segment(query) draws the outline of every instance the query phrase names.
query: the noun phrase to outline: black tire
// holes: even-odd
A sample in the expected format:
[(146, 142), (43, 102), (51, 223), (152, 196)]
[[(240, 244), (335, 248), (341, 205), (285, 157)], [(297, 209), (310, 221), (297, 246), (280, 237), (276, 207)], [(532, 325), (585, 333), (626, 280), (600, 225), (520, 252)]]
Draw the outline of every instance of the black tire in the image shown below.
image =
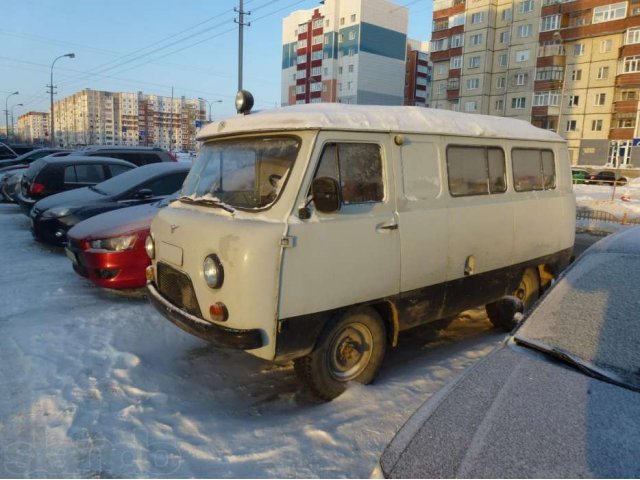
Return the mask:
[[(513, 293), (513, 295), (522, 301), (524, 308), (524, 312), (528, 311), (539, 297), (540, 289), (540, 281), (537, 269), (533, 268), (527, 268), (523, 273), (522, 278), (519, 285)], [(510, 332), (516, 325), (513, 320), (512, 309), (508, 308), (499, 301), (485, 305), (485, 309), (492, 324), (496, 327)]]
[(353, 381), (368, 385), (376, 378), (386, 353), (387, 336), (383, 320), (376, 311), (368, 307), (358, 307), (346, 311), (329, 322), (322, 332), (314, 350), (308, 355), (295, 360), (294, 365), (296, 374), (314, 396), (322, 400), (329, 401), (337, 397), (345, 391), (348, 382)]

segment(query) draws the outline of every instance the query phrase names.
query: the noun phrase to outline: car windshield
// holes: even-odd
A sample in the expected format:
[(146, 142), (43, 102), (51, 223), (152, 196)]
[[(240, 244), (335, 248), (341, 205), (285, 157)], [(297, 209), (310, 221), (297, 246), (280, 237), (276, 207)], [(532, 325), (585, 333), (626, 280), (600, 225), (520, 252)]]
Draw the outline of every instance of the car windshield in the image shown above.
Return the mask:
[(300, 139), (292, 137), (272, 136), (268, 137), (234, 139), (211, 142), (202, 147), (186, 180), (181, 194), (193, 200), (214, 201), (239, 209), (260, 209), (271, 205), (276, 199), (295, 161), (300, 145)]
[(640, 309), (640, 295), (636, 287), (640, 282), (640, 256), (620, 253), (600, 252), (587, 255), (569, 270), (566, 275), (549, 293), (515, 334), (515, 341), (541, 350), (559, 354), (611, 381), (636, 390), (640, 389), (640, 320), (638, 316)]

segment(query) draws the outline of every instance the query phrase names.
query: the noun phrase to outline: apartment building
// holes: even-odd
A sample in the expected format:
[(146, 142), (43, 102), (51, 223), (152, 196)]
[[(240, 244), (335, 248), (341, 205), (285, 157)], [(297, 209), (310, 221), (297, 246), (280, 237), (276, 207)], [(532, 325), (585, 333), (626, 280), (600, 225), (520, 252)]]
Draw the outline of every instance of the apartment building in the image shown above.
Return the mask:
[(326, 0), (315, 9), (295, 11), (283, 19), (282, 95), (282, 106), (305, 103), (334, 102), (360, 104), (389, 105), (403, 105), (405, 97), (405, 79), (397, 73), (406, 69), (408, 9), (386, 0)]
[(21, 115), (17, 118), (15, 135), (19, 141), (32, 144), (47, 144), (49, 140), (50, 118), (49, 113), (43, 112), (31, 111)]
[(467, 1), (463, 0), (437, 0), (434, 5), (431, 57), (433, 65), (432, 101), (433, 107), (486, 114), (500, 115), (528, 120), (538, 127), (554, 130), (567, 139), (572, 163), (587, 165), (640, 166), (640, 151), (634, 145), (638, 138), (638, 101), (640, 97), (640, 1), (634, 0), (613, 3), (609, 0), (516, 0), (512, 1), (494, 0)]
[(134, 93), (110, 92), (85, 89), (54, 103), (55, 122), (57, 144), (67, 146), (90, 145), (100, 145), (155, 146), (172, 150), (195, 150), (196, 123), (205, 121), (206, 106), (204, 101), (182, 97), (147, 95), (140, 92)]
[(407, 45), (406, 69), (405, 76), (404, 105), (429, 107), (431, 103), (431, 69), (429, 53), (429, 43), (411, 39), (409, 39)]

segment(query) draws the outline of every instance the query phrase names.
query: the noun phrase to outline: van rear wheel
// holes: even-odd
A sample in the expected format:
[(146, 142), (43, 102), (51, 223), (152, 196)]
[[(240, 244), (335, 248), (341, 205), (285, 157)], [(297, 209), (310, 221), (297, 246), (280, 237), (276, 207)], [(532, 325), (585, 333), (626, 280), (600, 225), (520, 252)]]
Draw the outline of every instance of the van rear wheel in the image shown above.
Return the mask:
[(324, 400), (331, 400), (343, 393), (348, 382), (355, 381), (364, 384), (369, 384), (375, 379), (382, 364), (386, 350), (386, 330), (382, 319), (376, 311), (367, 307), (359, 307), (347, 311), (330, 322), (323, 331), (314, 350), (308, 355), (294, 361), (295, 372), (315, 397)]
[[(536, 268), (526, 268), (519, 285), (512, 294), (523, 302), (524, 310), (526, 312), (531, 308), (539, 296), (540, 288), (540, 279)], [(510, 332), (516, 325), (508, 308), (501, 308), (500, 304), (501, 300), (485, 305), (485, 309), (492, 324), (496, 327)]]

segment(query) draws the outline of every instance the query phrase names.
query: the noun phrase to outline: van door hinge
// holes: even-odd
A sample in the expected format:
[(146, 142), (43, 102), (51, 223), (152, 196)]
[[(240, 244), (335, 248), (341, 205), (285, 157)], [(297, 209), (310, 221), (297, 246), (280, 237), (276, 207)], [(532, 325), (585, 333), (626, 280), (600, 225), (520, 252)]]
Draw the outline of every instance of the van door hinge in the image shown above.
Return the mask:
[(291, 248), (295, 247), (295, 243), (296, 237), (294, 236), (283, 236), (280, 241), (280, 246), (283, 248)]

